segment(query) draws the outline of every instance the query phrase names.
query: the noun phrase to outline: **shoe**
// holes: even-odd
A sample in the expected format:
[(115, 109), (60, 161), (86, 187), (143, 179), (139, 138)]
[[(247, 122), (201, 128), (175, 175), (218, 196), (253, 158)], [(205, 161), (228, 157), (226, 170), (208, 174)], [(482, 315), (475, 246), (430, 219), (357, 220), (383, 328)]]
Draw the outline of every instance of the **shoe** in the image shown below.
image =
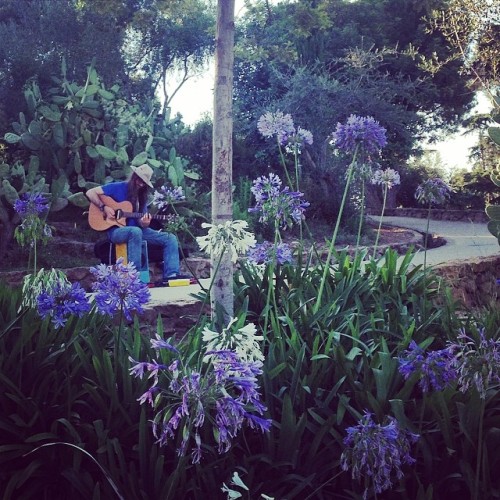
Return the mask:
[(182, 279), (188, 279), (190, 280), (194, 278), (192, 276), (185, 274), (181, 274), (179, 273), (177, 274), (163, 278), (163, 281), (175, 280)]

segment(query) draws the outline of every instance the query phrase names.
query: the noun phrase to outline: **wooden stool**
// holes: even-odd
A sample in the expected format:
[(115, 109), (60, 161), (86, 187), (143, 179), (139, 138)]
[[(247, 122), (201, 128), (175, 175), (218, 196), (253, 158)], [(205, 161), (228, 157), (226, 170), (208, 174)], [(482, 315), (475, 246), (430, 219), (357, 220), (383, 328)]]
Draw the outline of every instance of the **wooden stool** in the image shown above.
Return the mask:
[[(141, 269), (138, 269), (141, 281), (144, 283), (149, 283), (150, 281), (149, 263), (147, 241), (142, 241), (142, 255), (141, 262), (142, 260), (142, 265)], [(116, 260), (123, 257), (123, 263), (126, 264), (128, 263), (127, 252), (127, 243), (120, 243), (115, 245), (115, 256)]]

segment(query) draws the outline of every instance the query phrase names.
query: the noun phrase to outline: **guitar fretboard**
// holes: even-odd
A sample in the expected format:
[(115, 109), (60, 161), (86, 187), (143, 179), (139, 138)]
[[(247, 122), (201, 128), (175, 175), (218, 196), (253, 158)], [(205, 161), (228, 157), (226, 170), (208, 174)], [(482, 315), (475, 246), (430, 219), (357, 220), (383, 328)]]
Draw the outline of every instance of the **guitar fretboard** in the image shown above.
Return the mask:
[[(119, 216), (119, 218), (142, 218), (147, 213), (133, 212), (124, 212), (120, 210), (117, 210), (117, 216)], [(170, 217), (167, 215), (163, 215), (151, 214), (151, 218), (154, 219), (162, 220), (166, 220)]]

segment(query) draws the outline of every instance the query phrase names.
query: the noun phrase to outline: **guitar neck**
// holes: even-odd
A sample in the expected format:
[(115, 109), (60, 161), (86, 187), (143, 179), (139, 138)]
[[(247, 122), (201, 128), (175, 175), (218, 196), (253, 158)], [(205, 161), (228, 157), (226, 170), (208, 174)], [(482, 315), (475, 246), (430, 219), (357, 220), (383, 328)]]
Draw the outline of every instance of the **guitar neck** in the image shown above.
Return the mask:
[[(133, 212), (128, 212), (120, 211), (119, 213), (119, 217), (122, 218), (142, 218), (147, 213)], [(151, 218), (153, 219), (162, 220), (166, 220), (170, 217), (167, 215), (161, 215), (151, 214)]]

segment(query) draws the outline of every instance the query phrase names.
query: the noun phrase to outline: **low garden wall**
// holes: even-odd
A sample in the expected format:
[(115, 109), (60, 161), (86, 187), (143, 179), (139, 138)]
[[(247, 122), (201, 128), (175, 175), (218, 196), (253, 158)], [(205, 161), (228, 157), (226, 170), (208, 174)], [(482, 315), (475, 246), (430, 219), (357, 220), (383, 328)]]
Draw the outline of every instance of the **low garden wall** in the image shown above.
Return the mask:
[(470, 259), (467, 261), (454, 261), (434, 267), (435, 273), (442, 278), (451, 289), (454, 298), (467, 308), (477, 308), (491, 304), (500, 302), (500, 285), (496, 283), (500, 276), (500, 256), (494, 256)]
[[(462, 221), (467, 222), (488, 222), (489, 218), (483, 210), (454, 210), (439, 208), (432, 208), (430, 218), (434, 220)], [(409, 217), (427, 219), (428, 215), (428, 208), (385, 208), (384, 215), (388, 216)], [(380, 215), (380, 211), (374, 210), (372, 208), (370, 215)]]

